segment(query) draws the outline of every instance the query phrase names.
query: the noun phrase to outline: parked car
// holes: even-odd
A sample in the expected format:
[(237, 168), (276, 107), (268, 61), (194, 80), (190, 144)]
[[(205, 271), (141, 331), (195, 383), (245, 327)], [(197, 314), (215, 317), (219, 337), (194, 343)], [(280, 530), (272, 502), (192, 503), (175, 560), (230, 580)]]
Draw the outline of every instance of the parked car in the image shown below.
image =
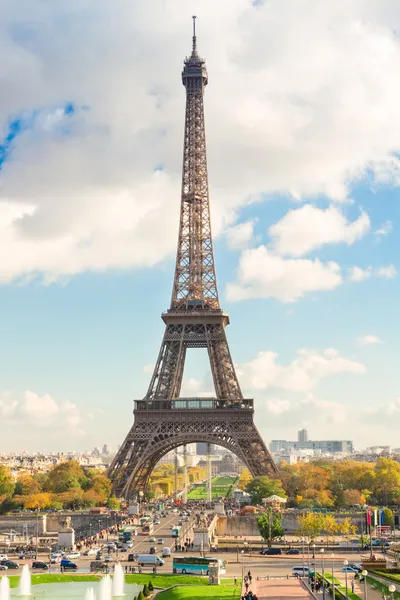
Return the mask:
[(11, 560), (5, 560), (0, 562), (3, 566), (5, 566), (9, 569), (18, 569), (20, 565), (16, 562)]
[(8, 556), (5, 554), (0, 554), (0, 561), (4, 560), (8, 560)]
[(291, 548), (293, 549), (289, 549), (286, 553), (288, 555), (298, 555), (300, 554), (300, 550), (295, 548)]
[(279, 548), (268, 548), (261, 551), (260, 554), (265, 555), (280, 555), (282, 554), (282, 550)]
[(62, 567), (65, 569), (69, 569), (73, 570), (78, 568), (78, 565), (70, 560), (68, 559), (62, 559), (60, 565)]
[(4, 565), (1, 565), (0, 563), (0, 570), (8, 570), (8, 567)]
[(47, 563), (40, 561), (33, 561), (32, 564), (32, 569), (48, 570), (49, 568)]
[(306, 577), (304, 576), (314, 575), (314, 574), (308, 566), (296, 566), (292, 568), (292, 575), (295, 576)]
[(358, 573), (358, 569), (355, 568), (349, 565), (347, 566), (342, 567), (341, 572), (356, 573)]
[(355, 569), (359, 572), (361, 573), (363, 569), (362, 565), (358, 563), (351, 563), (349, 566)]
[(72, 559), (77, 559), (81, 557), (80, 552), (73, 552), (66, 554), (66, 558), (71, 560)]

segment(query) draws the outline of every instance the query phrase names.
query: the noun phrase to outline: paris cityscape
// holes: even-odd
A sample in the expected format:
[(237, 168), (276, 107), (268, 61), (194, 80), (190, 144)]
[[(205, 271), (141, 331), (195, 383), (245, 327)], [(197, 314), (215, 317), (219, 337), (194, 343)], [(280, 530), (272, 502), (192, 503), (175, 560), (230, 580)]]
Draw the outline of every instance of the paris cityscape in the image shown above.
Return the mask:
[(305, 0), (161, 2), (73, 0), (66, 6), (32, 0), (22, 7), (5, 1), (0, 34), (7, 62), (1, 69), (3, 135), (0, 145), (0, 224), (3, 390), (0, 395), (0, 600), (28, 599), (71, 600), (297, 599), (392, 600), (400, 598), (400, 406), (397, 360), (398, 255), (397, 238), (400, 130), (397, 126), (400, 7), (394, 0), (352, 0), (338, 5), (329, 1)]

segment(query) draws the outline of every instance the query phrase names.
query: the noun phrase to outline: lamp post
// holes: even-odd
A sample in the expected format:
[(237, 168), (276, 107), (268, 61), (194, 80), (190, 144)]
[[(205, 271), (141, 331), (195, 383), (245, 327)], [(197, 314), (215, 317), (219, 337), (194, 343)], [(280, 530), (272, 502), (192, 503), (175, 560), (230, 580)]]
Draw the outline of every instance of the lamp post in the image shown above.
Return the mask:
[(304, 537), (301, 538), (302, 546), (302, 563), (304, 566)]
[[(307, 546), (307, 557), (308, 571), (310, 574), (310, 546), (309, 541), (308, 539)], [(309, 576), (310, 578), (310, 575)]]
[(332, 563), (332, 598), (335, 598), (335, 592), (334, 575), (334, 553), (331, 553)]
[(345, 568), (345, 578), (346, 596), (346, 600), (348, 600), (348, 576), (347, 572), (348, 560), (344, 560), (343, 563), (343, 564)]
[(242, 584), (243, 586), (244, 574), (244, 550), (241, 551), (242, 561)]
[(92, 536), (92, 524), (93, 523), (89, 522), (89, 535), (91, 539)]
[(322, 596), (323, 600), (325, 600), (325, 588), (324, 569), (324, 550), (322, 547), (320, 551), (321, 555), (321, 559), (322, 575)]
[(368, 572), (367, 570), (363, 570), (362, 573), (361, 573), (364, 579), (364, 599), (367, 600), (367, 579)]
[(388, 588), (388, 589), (391, 594), (392, 600), (394, 600), (394, 593), (396, 590), (396, 589), (395, 585), (391, 584)]
[(106, 515), (106, 540), (108, 543), (109, 539), (109, 527), (108, 523), (109, 519), (109, 515)]
[(39, 508), (37, 508), (36, 521), (36, 535), (35, 554), (35, 560), (37, 560), (38, 550), (38, 537), (39, 519)]

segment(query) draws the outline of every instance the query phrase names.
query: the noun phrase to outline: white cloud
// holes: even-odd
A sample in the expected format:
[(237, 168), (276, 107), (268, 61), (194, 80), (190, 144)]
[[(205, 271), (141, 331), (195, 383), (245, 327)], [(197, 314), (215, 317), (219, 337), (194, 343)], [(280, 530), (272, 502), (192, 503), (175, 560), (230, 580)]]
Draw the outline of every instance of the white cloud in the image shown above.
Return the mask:
[(353, 282), (361, 282), (371, 277), (372, 272), (372, 268), (370, 267), (365, 268), (367, 269), (361, 269), (363, 268), (356, 266), (354, 266), (348, 269), (348, 279)]
[(253, 360), (238, 367), (238, 374), (243, 387), (259, 390), (277, 389), (292, 392), (312, 392), (324, 378), (346, 373), (355, 374), (362, 374), (366, 373), (366, 367), (361, 363), (341, 356), (337, 350), (329, 348), (321, 352), (308, 349), (302, 349), (298, 351), (297, 356), (289, 365), (283, 366), (277, 363), (278, 355), (271, 351), (260, 352)]
[(358, 340), (357, 340), (359, 344), (364, 346), (368, 345), (372, 345), (381, 344), (382, 340), (378, 337), (373, 335), (366, 335), (358, 337)]
[(64, 434), (73, 435), (81, 435), (84, 433), (81, 428), (83, 419), (79, 409), (76, 405), (68, 401), (58, 403), (48, 394), (41, 396), (34, 392), (30, 391), (25, 391), (23, 398), (19, 400), (12, 397), (10, 393), (0, 395), (0, 414), (3, 425), (9, 424), (15, 427), (31, 427), (37, 429), (50, 429), (58, 435)]
[(323, 263), (317, 259), (312, 260), (304, 259), (285, 259), (275, 255), (262, 245), (255, 249), (244, 250), (240, 258), (236, 282), (227, 284), (226, 293), (229, 301), (238, 301), (250, 298), (274, 298), (284, 302), (293, 302), (310, 292), (331, 290), (342, 284), (341, 268), (334, 262)]
[(349, 413), (348, 406), (340, 403), (320, 399), (309, 393), (304, 398), (291, 400), (277, 399), (267, 400), (265, 407), (268, 413), (268, 419), (273, 419), (277, 422), (284, 422), (285, 424), (294, 425), (298, 427), (300, 423), (304, 427), (310, 426), (314, 429), (329, 423), (340, 424), (346, 423)]
[(396, 277), (397, 276), (397, 272), (396, 268), (392, 265), (390, 265), (386, 267), (381, 267), (376, 270), (376, 275), (379, 277), (386, 279), (392, 279)]
[(249, 243), (252, 239), (254, 235), (254, 228), (255, 220), (250, 220), (236, 225), (229, 228), (226, 232), (226, 239), (228, 247), (233, 250), (238, 249), (242, 249), (248, 247)]
[(397, 275), (397, 271), (394, 265), (389, 265), (385, 267), (380, 267), (374, 268), (370, 266), (363, 268), (356, 266), (350, 267), (347, 271), (347, 280), (358, 283), (364, 281), (372, 276), (387, 279), (394, 279)]
[(379, 228), (374, 231), (374, 235), (378, 237), (383, 237), (388, 235), (392, 232), (393, 228), (392, 222), (388, 220), (384, 223)]
[(325, 210), (321, 209), (309, 204), (305, 204), (300, 208), (288, 211), (282, 219), (270, 227), (268, 233), (272, 240), (271, 247), (280, 254), (294, 256), (302, 256), (327, 244), (340, 243), (352, 244), (366, 235), (370, 229), (370, 220), (367, 214), (363, 213), (353, 222), (348, 221), (339, 209), (332, 205)]
[[(212, 0), (194, 0), (189, 13), (185, 0), (166, 3), (159, 0), (140, 2), (98, 0), (76, 1), (21, 4), (12, 0), (3, 0), (1, 9), (0, 50), (7, 59), (0, 66), (3, 93), (0, 99), (0, 125), (19, 110), (52, 107), (33, 132), (27, 131), (16, 140), (12, 161), (5, 165), (1, 177), (0, 249), (2, 282), (43, 274), (45, 281), (90, 270), (151, 266), (174, 252), (179, 204), (184, 91), (180, 81), (181, 61), (190, 49), (190, 14), (198, 12), (198, 44), (201, 54), (207, 57), (210, 79), (205, 99), (214, 234), (218, 232), (236, 207), (265, 193), (291, 194), (294, 199), (323, 194), (337, 201), (348, 200), (348, 188), (368, 171), (375, 181), (397, 185), (399, 180), (400, 124), (398, 114), (400, 47), (394, 31), (400, 30), (400, 17), (396, 0), (377, 0), (322, 3), (318, 0), (273, 0), (255, 5), (245, 0), (234, 0), (227, 15), (225, 3)], [(69, 135), (60, 133), (63, 117), (57, 107), (67, 100), (89, 108), (70, 120)], [(162, 174), (153, 173), (162, 164)]]

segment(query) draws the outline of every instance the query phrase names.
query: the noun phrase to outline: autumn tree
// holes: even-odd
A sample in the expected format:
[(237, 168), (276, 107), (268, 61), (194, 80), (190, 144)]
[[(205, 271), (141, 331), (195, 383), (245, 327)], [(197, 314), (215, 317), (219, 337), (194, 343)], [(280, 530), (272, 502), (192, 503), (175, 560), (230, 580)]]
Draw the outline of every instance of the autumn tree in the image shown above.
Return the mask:
[(308, 544), (312, 543), (315, 538), (320, 535), (322, 530), (324, 527), (324, 514), (308, 512), (303, 514), (298, 517), (298, 526), (299, 524), (298, 535), (306, 539)]
[(38, 493), (30, 494), (24, 497), (24, 507), (27, 509), (36, 509), (41, 510), (47, 508), (51, 506), (52, 498), (52, 494), (44, 492), (40, 492)]
[(42, 491), (39, 482), (35, 479), (29, 474), (23, 471), (18, 477), (17, 481), (15, 485), (15, 495), (27, 495), (36, 494)]

